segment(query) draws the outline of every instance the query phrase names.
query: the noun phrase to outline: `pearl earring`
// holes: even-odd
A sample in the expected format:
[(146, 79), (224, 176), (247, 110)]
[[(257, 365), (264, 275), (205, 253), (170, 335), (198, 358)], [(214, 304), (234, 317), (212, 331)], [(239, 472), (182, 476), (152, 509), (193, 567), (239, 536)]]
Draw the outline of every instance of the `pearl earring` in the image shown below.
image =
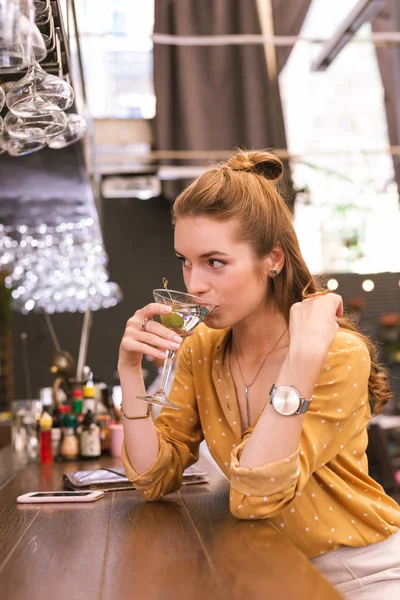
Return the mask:
[(271, 277), (275, 277), (278, 273), (278, 271), (274, 268), (273, 267), (270, 271), (270, 273)]

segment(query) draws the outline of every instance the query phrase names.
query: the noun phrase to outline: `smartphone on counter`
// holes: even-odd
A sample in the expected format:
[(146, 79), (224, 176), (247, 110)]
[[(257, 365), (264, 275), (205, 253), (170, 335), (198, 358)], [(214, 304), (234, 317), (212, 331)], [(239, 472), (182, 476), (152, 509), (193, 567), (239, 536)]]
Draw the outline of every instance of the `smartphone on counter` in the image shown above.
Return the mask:
[(62, 491), (40, 492), (33, 492), (24, 494), (17, 497), (17, 503), (54, 503), (77, 502), (90, 502), (98, 500), (104, 496), (104, 491), (99, 491)]

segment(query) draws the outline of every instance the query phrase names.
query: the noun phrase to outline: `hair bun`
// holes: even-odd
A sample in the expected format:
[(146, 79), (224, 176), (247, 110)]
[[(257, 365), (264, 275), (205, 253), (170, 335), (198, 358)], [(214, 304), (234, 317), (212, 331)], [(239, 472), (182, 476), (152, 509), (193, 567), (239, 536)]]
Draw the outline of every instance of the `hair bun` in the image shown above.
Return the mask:
[(280, 180), (283, 174), (283, 163), (279, 158), (271, 153), (267, 152), (249, 151), (251, 152), (240, 152), (229, 159), (226, 163), (229, 168), (233, 170), (250, 172), (262, 176), (271, 181), (276, 181)]

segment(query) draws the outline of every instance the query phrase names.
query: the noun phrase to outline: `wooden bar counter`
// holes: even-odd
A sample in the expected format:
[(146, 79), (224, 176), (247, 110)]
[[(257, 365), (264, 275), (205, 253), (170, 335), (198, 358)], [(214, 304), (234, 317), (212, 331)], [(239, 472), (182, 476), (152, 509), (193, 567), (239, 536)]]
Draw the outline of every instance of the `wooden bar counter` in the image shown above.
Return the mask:
[(303, 555), (266, 521), (246, 522), (235, 519), (229, 512), (229, 484), (212, 463), (202, 457), (198, 464), (210, 473), (210, 483), (185, 487), (155, 503), (146, 503), (136, 491), (106, 492), (105, 497), (93, 503), (81, 504), (53, 504), (17, 505), (15, 497), (26, 492), (62, 490), (62, 472), (89, 469), (122, 464), (119, 459), (107, 458), (92, 462), (58, 463), (51, 465), (28, 464), (6, 447), (0, 453), (0, 598), (4, 600), (45, 600), (53, 596), (58, 600), (269, 600), (335, 600), (342, 597), (308, 561)]

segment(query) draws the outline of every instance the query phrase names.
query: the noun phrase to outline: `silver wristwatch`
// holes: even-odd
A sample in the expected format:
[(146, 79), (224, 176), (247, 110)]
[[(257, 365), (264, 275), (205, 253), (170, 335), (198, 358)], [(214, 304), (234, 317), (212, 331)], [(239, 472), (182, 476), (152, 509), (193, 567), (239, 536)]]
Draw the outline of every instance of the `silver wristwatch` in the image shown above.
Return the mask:
[(300, 394), (293, 386), (285, 385), (276, 387), (274, 383), (269, 391), (270, 398), (270, 402), (277, 413), (283, 416), (301, 415), (307, 412), (311, 403), (311, 399), (306, 399), (300, 395)]

